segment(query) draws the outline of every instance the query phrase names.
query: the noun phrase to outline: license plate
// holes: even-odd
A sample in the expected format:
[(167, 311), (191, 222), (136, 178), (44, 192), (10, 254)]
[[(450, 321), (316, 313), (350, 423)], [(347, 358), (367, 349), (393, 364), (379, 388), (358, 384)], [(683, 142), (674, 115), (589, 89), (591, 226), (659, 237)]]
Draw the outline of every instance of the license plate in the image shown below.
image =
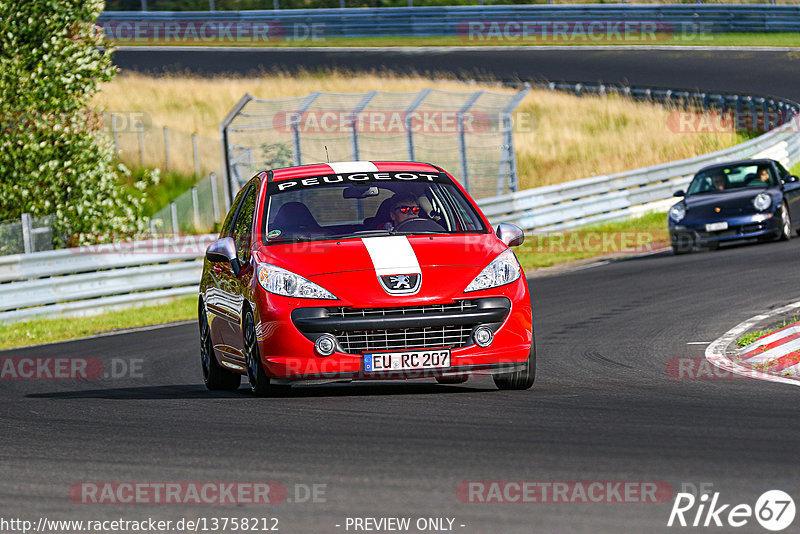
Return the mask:
[(372, 353), (364, 354), (364, 371), (369, 372), (396, 371), (428, 369), (437, 369), (450, 367), (450, 349), (432, 349), (428, 350)]
[(722, 222), (719, 222), (706, 224), (705, 228), (708, 232), (724, 230), (728, 229), (728, 224), (727, 220)]

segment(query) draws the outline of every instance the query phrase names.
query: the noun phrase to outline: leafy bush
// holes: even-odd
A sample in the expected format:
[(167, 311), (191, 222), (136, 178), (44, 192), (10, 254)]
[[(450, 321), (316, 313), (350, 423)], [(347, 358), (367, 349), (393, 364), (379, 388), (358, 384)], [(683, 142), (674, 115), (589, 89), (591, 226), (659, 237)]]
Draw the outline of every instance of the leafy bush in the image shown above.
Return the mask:
[(126, 168), (115, 163), (111, 141), (101, 132), (102, 120), (99, 111), (89, 109), (88, 103), (100, 83), (111, 80), (116, 71), (111, 62), (111, 50), (93, 23), (103, 8), (102, 0), (0, 0), (0, 157), (0, 219), (17, 219), (24, 211), (36, 215), (55, 215), (55, 230), (62, 244), (79, 244), (95, 241), (105, 236), (142, 231), (145, 227), (142, 209), (148, 179), (137, 181), (132, 192), (119, 186), (130, 174)]

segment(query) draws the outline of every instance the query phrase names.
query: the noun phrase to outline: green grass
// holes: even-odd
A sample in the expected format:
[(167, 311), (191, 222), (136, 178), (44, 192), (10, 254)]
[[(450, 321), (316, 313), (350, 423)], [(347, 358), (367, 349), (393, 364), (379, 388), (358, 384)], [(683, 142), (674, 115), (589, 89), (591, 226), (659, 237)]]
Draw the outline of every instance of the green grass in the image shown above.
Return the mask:
[[(145, 215), (149, 217), (156, 213), (178, 197), (187, 191), (197, 183), (197, 178), (193, 175), (187, 175), (174, 172), (168, 172), (160, 171), (159, 183), (148, 187), (144, 192), (147, 196), (147, 200), (145, 206)], [(131, 170), (132, 175), (126, 186), (132, 192), (136, 191), (131, 184), (138, 180), (140, 180), (146, 171), (145, 169), (140, 168)]]
[(525, 243), (514, 251), (524, 269), (528, 270), (537, 268), (548, 267), (558, 264), (602, 256), (630, 255), (657, 249), (669, 245), (669, 239), (665, 213), (650, 213), (638, 218), (617, 222), (585, 226), (574, 231), (542, 234), (535, 233), (527, 235)]
[(197, 296), (188, 296), (175, 299), (165, 304), (145, 306), (116, 311), (112, 311), (92, 316), (77, 318), (47, 318), (8, 324), (0, 324), (0, 350), (36, 344), (56, 342), (79, 338), (111, 331), (192, 319), (197, 317)]
[(629, 46), (644, 45), (689, 46), (743, 46), (800, 47), (800, 33), (788, 32), (784, 33), (743, 33), (709, 34), (690, 36), (657, 35), (655, 40), (642, 39), (638, 40), (593, 40), (589, 39), (561, 40), (510, 40), (498, 39), (474, 40), (455, 35), (451, 36), (409, 37), (402, 36), (392, 37), (322, 38), (312, 40), (271, 40), (242, 41), (226, 40), (216, 42), (199, 40), (153, 41), (120, 41), (115, 43), (120, 46), (224, 46), (265, 47), (390, 47), (413, 46), (417, 47), (432, 46), (576, 46), (611, 45)]
[(795, 316), (790, 319), (785, 320), (767, 329), (747, 333), (737, 339), (737, 344), (739, 347), (743, 347), (754, 342), (760, 338), (787, 326), (800, 320), (800, 316)]

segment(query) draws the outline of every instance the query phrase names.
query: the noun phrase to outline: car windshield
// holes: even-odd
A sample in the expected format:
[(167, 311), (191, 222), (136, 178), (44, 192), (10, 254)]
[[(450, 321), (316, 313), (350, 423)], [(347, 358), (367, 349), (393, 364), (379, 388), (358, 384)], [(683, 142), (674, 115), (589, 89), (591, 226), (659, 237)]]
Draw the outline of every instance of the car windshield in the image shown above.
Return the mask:
[(395, 172), (339, 174), (274, 181), (269, 184), (263, 238), (265, 243), (390, 235), (484, 233), (486, 229), (480, 217), (469, 201), (444, 173), (416, 173), (399, 171)]
[(725, 167), (717, 167), (702, 171), (696, 175), (689, 187), (687, 195), (716, 192), (722, 192), (736, 189), (749, 188), (763, 188), (778, 185), (773, 170), (769, 164), (744, 164)]

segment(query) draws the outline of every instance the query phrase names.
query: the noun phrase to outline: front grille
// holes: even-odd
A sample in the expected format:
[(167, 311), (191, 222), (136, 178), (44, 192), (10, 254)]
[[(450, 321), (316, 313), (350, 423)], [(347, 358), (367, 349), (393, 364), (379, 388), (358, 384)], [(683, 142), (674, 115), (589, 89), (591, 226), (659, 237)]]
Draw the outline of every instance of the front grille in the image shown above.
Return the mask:
[[(384, 329), (353, 331), (338, 331), (334, 333), (343, 352), (353, 354), (368, 352), (445, 347), (459, 348), (471, 344), (471, 332), (475, 325), (448, 325), (442, 326), (394, 329)], [(452, 303), (403, 307), (354, 309), (341, 307), (328, 309), (328, 316), (345, 318), (358, 317), (396, 317), (406, 315), (421, 315), (444, 312), (472, 311), (479, 307), (474, 301), (465, 300)]]
[(470, 344), (472, 326), (456, 325), (452, 326), (400, 329), (396, 330), (378, 330), (343, 332), (336, 332), (335, 335), (344, 353), (356, 354), (365, 352), (431, 348), (444, 347), (459, 348)]
[(468, 311), (477, 309), (477, 303), (470, 300), (457, 301), (457, 302), (442, 304), (401, 307), (377, 308), (362, 308), (358, 309), (354, 308), (339, 307), (326, 309), (329, 317), (373, 317), (377, 316), (392, 317), (407, 315), (414, 315), (430, 313), (453, 311)]

